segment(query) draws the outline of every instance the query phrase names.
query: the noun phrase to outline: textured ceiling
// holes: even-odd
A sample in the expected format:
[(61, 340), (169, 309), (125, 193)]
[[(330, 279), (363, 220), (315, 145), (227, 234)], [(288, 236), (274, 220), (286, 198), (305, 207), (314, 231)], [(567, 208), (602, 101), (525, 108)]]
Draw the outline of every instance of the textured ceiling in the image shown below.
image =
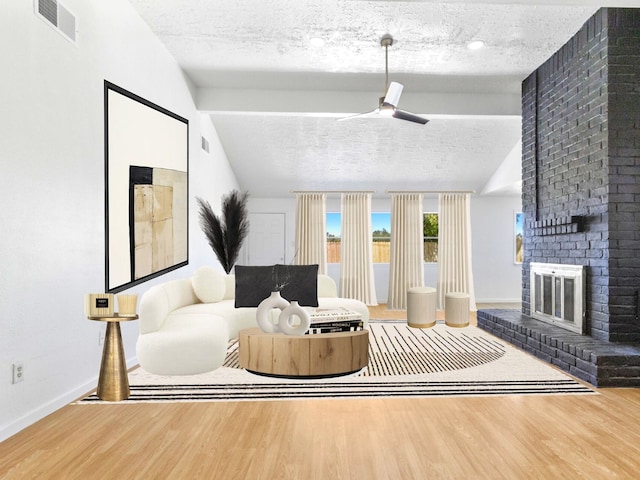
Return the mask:
[[(243, 189), (255, 196), (289, 196), (291, 190), (375, 190), (381, 195), (386, 190), (473, 190), (480, 192), (505, 160), (518, 161), (511, 153), (520, 140), (519, 83), (563, 45), (599, 7), (593, 0), (539, 0), (537, 6), (521, 0), (482, 3), (474, 0), (442, 2), (424, 1), (288, 0), (130, 0), (133, 5), (195, 84), (196, 104), (201, 111), (210, 113), (223, 147)], [(391, 33), (396, 41), (389, 51), (390, 78), (406, 85), (398, 107), (430, 118), (426, 127), (395, 119), (360, 119), (337, 123), (336, 117), (371, 110), (385, 89), (384, 52), (378, 42), (384, 33)], [(468, 41), (482, 39), (486, 47), (475, 52), (466, 48)], [(504, 192), (517, 193), (516, 179), (506, 179)], [(316, 36), (324, 40), (324, 47), (314, 47), (309, 41)]]
[(244, 179), (243, 186), (252, 192), (260, 192), (267, 196), (274, 196), (294, 190), (339, 190), (343, 189), (374, 190), (381, 196), (387, 190), (437, 190), (450, 189), (481, 190), (499, 164), (509, 153), (520, 137), (520, 117), (494, 117), (481, 120), (474, 118), (435, 118), (425, 127), (388, 118), (353, 120), (354, 125), (345, 130), (343, 123), (329, 117), (257, 116), (236, 115), (223, 117), (225, 121), (219, 122), (215, 113), (213, 117), (230, 159), (234, 158), (234, 169)]
[[(417, 2), (320, 0), (310, 1), (266, 0), (176, 0), (159, 2), (155, 0), (132, 0), (134, 4), (186, 71), (248, 71), (362, 73), (380, 73), (384, 66), (378, 41), (383, 34), (390, 33), (396, 38), (390, 64), (393, 72), (421, 74), (511, 74), (526, 75), (568, 39), (596, 9), (587, 7)], [(467, 41), (483, 39), (488, 47), (480, 53), (466, 49)], [(325, 40), (324, 47), (313, 47), (309, 42), (314, 36)], [(215, 76), (205, 82), (216, 84)]]

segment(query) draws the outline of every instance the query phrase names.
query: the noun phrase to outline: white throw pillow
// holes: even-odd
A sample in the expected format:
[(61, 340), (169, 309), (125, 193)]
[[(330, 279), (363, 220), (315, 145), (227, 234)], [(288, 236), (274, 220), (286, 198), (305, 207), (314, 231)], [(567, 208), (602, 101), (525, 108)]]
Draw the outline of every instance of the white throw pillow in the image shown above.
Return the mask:
[(194, 292), (200, 301), (204, 303), (213, 303), (221, 301), (225, 295), (225, 274), (213, 268), (213, 267), (206, 266), (198, 269), (194, 274), (191, 279)]

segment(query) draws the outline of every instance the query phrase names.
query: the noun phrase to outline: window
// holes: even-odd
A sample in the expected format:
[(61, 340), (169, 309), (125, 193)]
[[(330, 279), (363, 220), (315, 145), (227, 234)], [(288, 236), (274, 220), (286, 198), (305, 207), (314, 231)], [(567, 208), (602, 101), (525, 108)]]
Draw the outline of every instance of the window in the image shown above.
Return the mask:
[(424, 261), (427, 263), (437, 263), (438, 259), (438, 213), (424, 213), (423, 218), (424, 246)]
[(523, 240), (524, 218), (524, 214), (521, 212), (515, 212), (515, 248), (514, 263), (519, 264), (523, 264)]
[(390, 244), (391, 236), (390, 232), (391, 228), (391, 217), (390, 213), (372, 213), (372, 236), (373, 238), (372, 253), (374, 263), (390, 263)]
[[(390, 263), (390, 257), (391, 213), (372, 213), (372, 235), (373, 239), (372, 254), (374, 263)], [(438, 213), (425, 213), (423, 217), (424, 239), (424, 261), (427, 263), (437, 263), (438, 259)], [(328, 263), (340, 263), (341, 221), (341, 213), (331, 212), (326, 214), (327, 232), (327, 259)]]
[[(374, 263), (388, 263), (391, 256), (391, 213), (371, 213), (371, 221), (373, 242), (372, 247), (372, 255)], [(327, 214), (327, 263), (340, 263), (340, 244), (341, 236), (340, 213), (331, 212)]]
[[(372, 250), (373, 263), (389, 263), (390, 259), (390, 213), (372, 213), (372, 235), (373, 239)], [(327, 229), (327, 259), (328, 263), (340, 263), (341, 256), (340, 252), (341, 232), (341, 213), (329, 212), (326, 217)]]
[(341, 213), (326, 213), (327, 243), (327, 263), (340, 263), (340, 250), (341, 228)]

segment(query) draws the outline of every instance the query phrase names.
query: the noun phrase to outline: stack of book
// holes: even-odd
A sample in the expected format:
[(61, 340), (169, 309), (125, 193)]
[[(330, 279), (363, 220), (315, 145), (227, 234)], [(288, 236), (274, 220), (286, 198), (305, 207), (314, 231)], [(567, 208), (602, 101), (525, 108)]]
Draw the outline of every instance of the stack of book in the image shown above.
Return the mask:
[(339, 308), (317, 308), (310, 312), (310, 327), (307, 334), (317, 334), (339, 332), (358, 331), (363, 329), (362, 314), (341, 307)]

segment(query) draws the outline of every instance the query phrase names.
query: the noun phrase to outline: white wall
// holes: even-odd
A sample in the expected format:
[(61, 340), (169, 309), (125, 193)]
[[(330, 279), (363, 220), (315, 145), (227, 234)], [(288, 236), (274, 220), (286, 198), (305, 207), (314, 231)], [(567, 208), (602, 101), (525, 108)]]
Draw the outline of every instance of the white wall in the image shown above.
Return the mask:
[[(473, 195), (471, 199), (472, 251), (474, 283), (477, 302), (519, 302), (521, 297), (521, 266), (514, 263), (514, 213), (521, 210), (521, 200), (519, 196), (510, 196), (498, 197)], [(249, 207), (250, 212), (273, 213), (284, 213), (286, 220), (286, 248), (287, 263), (295, 255), (295, 198), (274, 199), (250, 198)], [(373, 264), (377, 298), (380, 303), (386, 303), (388, 295), (389, 264)], [(436, 287), (437, 281), (437, 264), (424, 263), (424, 285)], [(374, 198), (372, 204), (372, 212), (390, 212), (391, 199)], [(424, 199), (424, 212), (438, 212), (438, 201), (436, 197)], [(330, 197), (327, 200), (327, 212), (340, 212), (340, 198)], [(339, 285), (340, 269), (339, 264), (328, 264), (328, 273)]]
[(480, 303), (505, 302), (520, 302), (522, 283), (521, 273), (522, 269), (521, 264), (515, 264), (514, 260), (515, 254), (515, 213), (521, 210), (521, 196), (474, 196), (471, 200), (472, 256), (476, 301)]
[[(65, 0), (65, 6), (78, 17), (79, 39), (76, 47), (34, 15), (32, 0), (3, 0), (0, 18), (0, 60), (3, 65), (0, 88), (0, 196), (0, 259), (0, 441), (96, 387), (102, 347), (98, 345), (98, 335), (104, 324), (87, 320), (83, 313), (83, 294), (104, 291), (104, 160), (103, 83), (106, 79), (190, 120), (190, 265), (129, 290), (141, 294), (153, 284), (184, 276), (204, 263), (218, 265), (199, 228), (194, 196), (201, 196), (218, 206), (220, 196), (238, 185), (208, 117), (197, 113), (186, 81), (176, 63), (126, 0)], [(138, 331), (137, 321), (122, 324), (124, 346), (129, 365), (135, 363), (135, 343)], [(24, 362), (24, 382), (11, 385), (11, 364)], [(201, 133), (212, 143), (210, 155), (200, 149)]]

